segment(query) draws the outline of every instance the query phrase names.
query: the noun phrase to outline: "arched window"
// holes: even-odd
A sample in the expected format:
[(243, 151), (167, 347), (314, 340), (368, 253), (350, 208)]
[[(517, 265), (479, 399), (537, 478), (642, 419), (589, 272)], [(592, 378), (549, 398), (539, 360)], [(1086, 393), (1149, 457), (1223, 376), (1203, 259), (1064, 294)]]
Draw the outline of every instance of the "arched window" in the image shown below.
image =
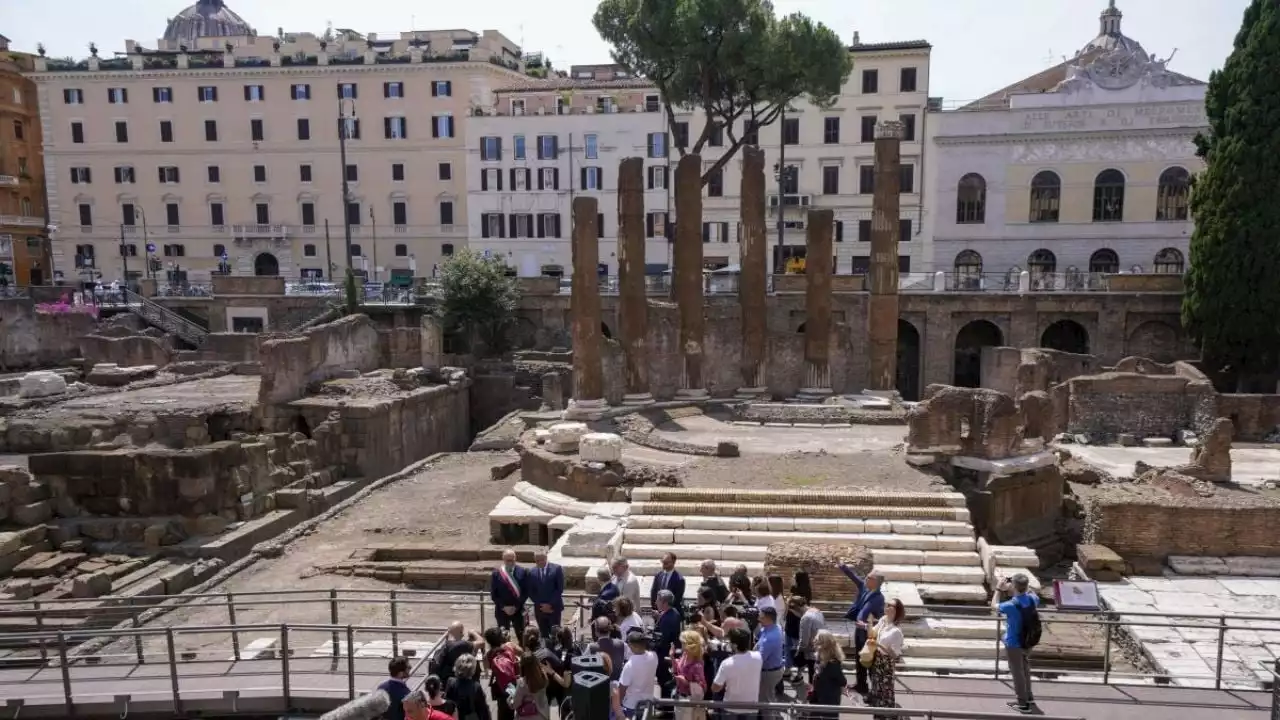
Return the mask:
[(1125, 185), (1125, 177), (1120, 171), (1113, 169), (1107, 169), (1098, 174), (1095, 179), (1093, 207), (1093, 222), (1111, 222), (1123, 220)]
[(1190, 173), (1182, 167), (1172, 167), (1165, 170), (1159, 178), (1157, 211), (1156, 220), (1161, 221), (1186, 221), (1189, 217)]
[(980, 254), (972, 250), (964, 250), (957, 254), (954, 263), (954, 289), (961, 290), (974, 290), (981, 289), (982, 259)]
[(1091, 256), (1089, 264), (1089, 272), (1092, 274), (1113, 274), (1119, 272), (1119, 262), (1117, 254), (1113, 251), (1109, 249), (1103, 249), (1097, 251)]
[(1056, 173), (1046, 170), (1038, 173), (1033, 177), (1030, 194), (1030, 222), (1057, 222), (1059, 218), (1059, 211), (1061, 195), (1061, 180)]
[(1041, 249), (1032, 253), (1028, 258), (1028, 268), (1032, 276), (1033, 281), (1038, 277), (1053, 274), (1056, 270), (1056, 256), (1050, 251), (1046, 249)]
[(1179, 250), (1172, 248), (1167, 248), (1160, 251), (1155, 255), (1154, 262), (1155, 273), (1183, 274), (1184, 270), (1184, 259), (1183, 255)]
[(957, 224), (980, 224), (985, 223), (986, 181), (980, 174), (970, 173), (961, 178), (958, 185), (957, 206)]

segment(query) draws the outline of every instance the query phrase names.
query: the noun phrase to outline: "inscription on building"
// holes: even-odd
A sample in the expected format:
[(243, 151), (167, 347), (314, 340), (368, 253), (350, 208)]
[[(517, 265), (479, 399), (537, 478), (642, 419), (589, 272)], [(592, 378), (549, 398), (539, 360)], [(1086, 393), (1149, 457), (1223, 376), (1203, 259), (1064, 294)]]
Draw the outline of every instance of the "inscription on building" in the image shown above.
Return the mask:
[(1078, 108), (1067, 110), (1048, 110), (1023, 113), (1022, 126), (1023, 131), (1043, 132), (1090, 130), (1133, 129), (1167, 126), (1200, 126), (1206, 124), (1204, 108), (1201, 104), (1188, 103), (1184, 104), (1156, 105), (1116, 108)]

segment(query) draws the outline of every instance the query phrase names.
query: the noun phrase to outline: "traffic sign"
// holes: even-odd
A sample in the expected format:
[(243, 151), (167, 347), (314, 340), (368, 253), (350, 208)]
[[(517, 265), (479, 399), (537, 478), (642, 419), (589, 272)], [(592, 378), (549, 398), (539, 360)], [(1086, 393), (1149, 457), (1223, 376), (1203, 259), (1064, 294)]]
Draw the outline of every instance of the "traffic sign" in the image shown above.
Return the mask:
[(156, 245), (153, 243), (146, 243), (146, 251), (149, 253), (154, 253), (156, 250)]
[(491, 250), (487, 249), (483, 251), (483, 256), (486, 260), (492, 257)]

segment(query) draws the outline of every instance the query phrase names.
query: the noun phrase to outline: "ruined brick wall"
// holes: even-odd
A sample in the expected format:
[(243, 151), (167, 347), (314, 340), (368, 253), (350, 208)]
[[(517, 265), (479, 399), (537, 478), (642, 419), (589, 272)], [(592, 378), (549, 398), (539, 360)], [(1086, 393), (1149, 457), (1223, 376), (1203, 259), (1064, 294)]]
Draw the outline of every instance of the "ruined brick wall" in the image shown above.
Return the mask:
[(580, 500), (591, 502), (626, 502), (629, 496), (623, 486), (623, 477), (618, 473), (608, 469), (594, 470), (571, 458), (526, 446), (518, 448), (521, 459), (521, 479), (543, 489), (561, 493)]
[(113, 363), (125, 367), (131, 367), (143, 365), (154, 365), (161, 367), (169, 364), (172, 359), (173, 349), (169, 339), (152, 337), (147, 335), (132, 335), (121, 337), (109, 337), (93, 334), (81, 337), (79, 345), (86, 371), (100, 363)]
[(258, 334), (250, 333), (227, 333), (211, 333), (206, 336), (199, 349), (191, 359), (196, 360), (227, 362), (237, 363), (258, 361), (261, 338)]
[(1213, 507), (1198, 503), (1186, 503), (1177, 498), (1153, 497), (1149, 499), (1125, 499), (1095, 498), (1089, 503), (1085, 534), (1085, 543), (1106, 545), (1124, 557), (1163, 559), (1169, 555), (1236, 556), (1280, 556), (1280, 540), (1274, 530), (1280, 522), (1280, 506), (1246, 507)]
[(388, 368), (412, 368), (422, 366), (423, 343), (423, 331), (421, 327), (395, 327), (386, 329), (381, 328), (377, 329), (379, 344), (379, 367)]
[(265, 404), (283, 403), (302, 397), (308, 384), (333, 378), (347, 371), (368, 372), (379, 366), (379, 343), (377, 330), (369, 318), (363, 315), (353, 315), (306, 330), (301, 336), (272, 339), (262, 342), (259, 351), (259, 361), (262, 366), (262, 380), (259, 401)]
[(1218, 398), (1217, 411), (1220, 416), (1230, 418), (1235, 426), (1235, 439), (1248, 442), (1260, 442), (1280, 429), (1280, 395), (1248, 394), (1220, 394)]
[(1054, 385), (1070, 379), (1099, 371), (1102, 365), (1094, 355), (1069, 353), (1045, 348), (986, 347), (981, 350), (981, 377), (983, 386), (1017, 397), (1027, 392), (1047, 391)]
[(1216, 414), (1216, 394), (1208, 383), (1195, 382), (1178, 375), (1146, 375), (1114, 372), (1075, 378), (1067, 382), (1068, 392), (1066, 432), (1089, 434), (1109, 438), (1121, 433), (1129, 433), (1142, 437), (1172, 437), (1180, 429), (1206, 430)]
[(81, 314), (45, 314), (37, 313), (32, 302), (24, 299), (0, 299), (0, 370), (15, 371), (49, 367), (66, 364), (80, 355), (80, 338), (94, 331), (97, 325), (95, 318)]
[(1050, 466), (1026, 473), (992, 478), (971, 497), (966, 493), (971, 511), (981, 508), (974, 516), (975, 529), (994, 544), (1013, 545), (1031, 544), (1055, 533), (1061, 516), (1065, 482), (1057, 468)]

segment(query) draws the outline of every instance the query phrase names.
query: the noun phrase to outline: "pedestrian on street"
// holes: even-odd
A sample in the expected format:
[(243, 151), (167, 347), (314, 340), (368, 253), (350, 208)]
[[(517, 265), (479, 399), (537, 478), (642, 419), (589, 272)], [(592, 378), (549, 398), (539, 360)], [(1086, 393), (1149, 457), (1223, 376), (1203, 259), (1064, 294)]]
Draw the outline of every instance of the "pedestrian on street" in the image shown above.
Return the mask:
[(1029, 654), (1040, 640), (1041, 626), (1038, 611), (1039, 598), (1029, 591), (1029, 579), (1025, 574), (1019, 573), (997, 586), (999, 591), (1006, 594), (1012, 591), (1011, 599), (999, 604), (999, 611), (1006, 619), (1005, 643), (1007, 660), (1017, 699), (1008, 703), (1010, 707), (1022, 713), (1028, 714), (1037, 711), (1031, 685)]

